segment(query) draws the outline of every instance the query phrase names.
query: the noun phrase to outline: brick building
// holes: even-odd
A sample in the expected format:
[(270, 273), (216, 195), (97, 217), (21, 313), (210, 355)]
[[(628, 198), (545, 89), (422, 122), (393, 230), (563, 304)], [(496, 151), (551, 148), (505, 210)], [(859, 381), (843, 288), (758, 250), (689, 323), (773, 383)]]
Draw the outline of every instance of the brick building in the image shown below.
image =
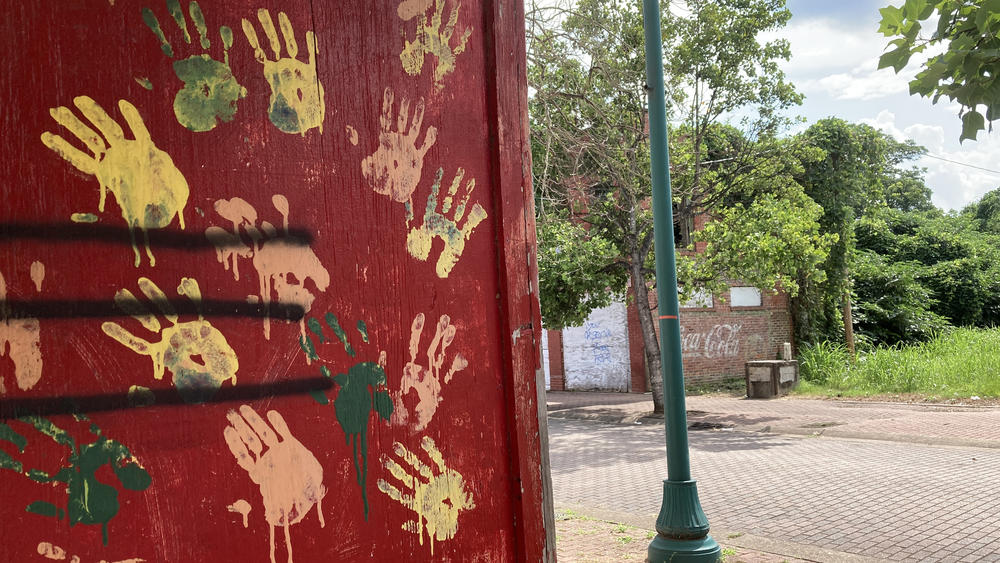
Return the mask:
[[(689, 382), (710, 382), (743, 376), (746, 361), (778, 358), (783, 343), (793, 341), (793, 329), (788, 297), (784, 293), (744, 286), (737, 282), (732, 284), (726, 295), (698, 295), (680, 307), (681, 340), (685, 379)], [(543, 343), (548, 388), (555, 390), (576, 389), (580, 390), (595, 389), (641, 393), (647, 390), (643, 344), (635, 303), (619, 303), (594, 312), (582, 327), (567, 328), (562, 331), (547, 331)], [(656, 319), (656, 291), (650, 291), (650, 304)], [(693, 221), (693, 229), (701, 229), (706, 219), (702, 215)], [(699, 242), (695, 251), (703, 251)]]

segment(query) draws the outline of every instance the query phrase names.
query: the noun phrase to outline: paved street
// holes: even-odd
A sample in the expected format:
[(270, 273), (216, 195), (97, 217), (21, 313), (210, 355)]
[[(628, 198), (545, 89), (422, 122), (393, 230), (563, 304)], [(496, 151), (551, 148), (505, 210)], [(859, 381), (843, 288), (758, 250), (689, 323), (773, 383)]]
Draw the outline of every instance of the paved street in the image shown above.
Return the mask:
[[(850, 560), (850, 554), (894, 561), (1000, 561), (1000, 449), (961, 447), (827, 437), (777, 435), (728, 430), (707, 430), (690, 432), (692, 473), (698, 481), (702, 503), (718, 540), (739, 542), (741, 537), (776, 541), (788, 546), (811, 546), (828, 551), (812, 560)], [(609, 424), (605, 422), (549, 418), (552, 469), (556, 508), (574, 508), (583, 513), (649, 528), (658, 512), (662, 479), (667, 475), (662, 424)]]

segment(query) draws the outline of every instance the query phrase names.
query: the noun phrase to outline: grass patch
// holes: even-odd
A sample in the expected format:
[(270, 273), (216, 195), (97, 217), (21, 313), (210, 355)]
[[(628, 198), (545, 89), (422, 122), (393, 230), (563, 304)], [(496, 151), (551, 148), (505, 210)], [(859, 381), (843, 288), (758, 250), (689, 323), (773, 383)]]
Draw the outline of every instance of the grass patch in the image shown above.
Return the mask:
[(594, 520), (594, 518), (582, 515), (574, 510), (570, 509), (556, 509), (554, 515), (556, 521), (572, 520), (574, 519), (584, 521)]
[(1000, 378), (995, 374), (1000, 373), (1000, 329), (979, 329), (957, 328), (936, 336), (928, 342), (909, 346), (880, 347), (870, 351), (860, 352), (854, 363), (843, 346), (827, 342), (803, 348), (799, 356), (801, 381), (796, 393), (810, 395), (862, 396), (899, 393), (928, 395), (946, 399), (971, 397), (992, 398), (1000, 397)]

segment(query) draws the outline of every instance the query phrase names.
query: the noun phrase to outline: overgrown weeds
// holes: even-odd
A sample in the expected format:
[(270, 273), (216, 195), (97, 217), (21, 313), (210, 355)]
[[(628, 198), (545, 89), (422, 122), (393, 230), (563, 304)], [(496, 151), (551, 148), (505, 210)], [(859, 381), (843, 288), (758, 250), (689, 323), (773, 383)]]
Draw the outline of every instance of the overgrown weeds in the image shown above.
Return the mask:
[(801, 382), (799, 392), (806, 394), (834, 394), (853, 396), (899, 393), (931, 395), (944, 398), (962, 398), (976, 396), (984, 398), (1000, 397), (1000, 329), (979, 329), (957, 328), (935, 335), (929, 342), (905, 346), (881, 347), (865, 352), (860, 352), (853, 363), (843, 345), (826, 342), (803, 348), (799, 354)]

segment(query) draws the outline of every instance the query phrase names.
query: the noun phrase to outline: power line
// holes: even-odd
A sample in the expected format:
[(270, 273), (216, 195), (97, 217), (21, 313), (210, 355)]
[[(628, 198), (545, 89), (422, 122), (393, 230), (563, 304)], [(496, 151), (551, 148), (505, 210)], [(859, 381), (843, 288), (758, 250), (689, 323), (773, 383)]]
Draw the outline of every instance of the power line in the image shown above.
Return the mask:
[(942, 157), (927, 153), (926, 152), (923, 156), (967, 167), (977, 169), (983, 171), (992, 173), (1000, 175), (1000, 170), (995, 170), (974, 165)]

